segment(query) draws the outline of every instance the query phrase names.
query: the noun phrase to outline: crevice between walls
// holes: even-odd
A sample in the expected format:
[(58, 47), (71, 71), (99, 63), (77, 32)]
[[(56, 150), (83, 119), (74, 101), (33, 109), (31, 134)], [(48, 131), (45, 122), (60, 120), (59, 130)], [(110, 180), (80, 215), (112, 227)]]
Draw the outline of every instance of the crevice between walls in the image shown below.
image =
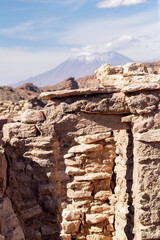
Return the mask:
[(115, 194), (116, 198), (115, 211), (115, 236), (112, 240), (132, 240), (134, 239), (133, 230), (133, 220), (134, 216), (132, 202), (133, 201), (132, 196), (133, 173), (133, 150), (132, 133), (130, 129), (128, 130), (124, 130), (114, 131), (115, 138), (116, 144), (116, 152), (117, 156), (115, 160), (115, 166), (114, 170), (116, 174), (116, 179)]

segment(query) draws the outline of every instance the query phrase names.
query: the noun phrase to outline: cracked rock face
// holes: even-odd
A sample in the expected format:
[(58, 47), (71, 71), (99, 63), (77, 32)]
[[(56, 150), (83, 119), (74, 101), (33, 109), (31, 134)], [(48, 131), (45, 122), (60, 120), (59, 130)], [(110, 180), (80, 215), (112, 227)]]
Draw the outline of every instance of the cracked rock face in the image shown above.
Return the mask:
[[(5, 124), (10, 121), (0, 120), (0, 128), (3, 124), (3, 148), (0, 148), (0, 239), (11, 240), (122, 240), (155, 240), (160, 239), (159, 219), (160, 213), (159, 195), (160, 149), (160, 102), (160, 76), (149, 72), (144, 64), (132, 63), (124, 66), (113, 67), (107, 64), (102, 66), (96, 73), (101, 84), (101, 88), (65, 90), (40, 94), (42, 98), (50, 100), (44, 109), (39, 111), (26, 106), (26, 111), (12, 122)], [(14, 110), (21, 114), (24, 103), (19, 103)], [(4, 108), (4, 104), (0, 105)]]

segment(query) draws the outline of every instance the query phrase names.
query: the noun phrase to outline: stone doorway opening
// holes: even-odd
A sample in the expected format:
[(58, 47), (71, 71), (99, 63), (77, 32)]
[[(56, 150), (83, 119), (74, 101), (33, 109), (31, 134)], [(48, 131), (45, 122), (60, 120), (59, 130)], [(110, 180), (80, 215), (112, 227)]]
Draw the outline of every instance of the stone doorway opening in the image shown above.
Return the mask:
[(110, 239), (118, 240), (122, 239), (131, 240), (134, 238), (133, 231), (133, 211), (132, 200), (133, 168), (133, 142), (131, 130), (108, 130), (106, 132), (80, 136), (75, 138), (76, 144), (67, 150), (69, 151), (64, 155), (65, 173), (69, 176), (70, 180), (66, 184), (66, 199), (63, 199), (61, 206), (62, 206), (61, 238), (65, 240), (112, 240)]

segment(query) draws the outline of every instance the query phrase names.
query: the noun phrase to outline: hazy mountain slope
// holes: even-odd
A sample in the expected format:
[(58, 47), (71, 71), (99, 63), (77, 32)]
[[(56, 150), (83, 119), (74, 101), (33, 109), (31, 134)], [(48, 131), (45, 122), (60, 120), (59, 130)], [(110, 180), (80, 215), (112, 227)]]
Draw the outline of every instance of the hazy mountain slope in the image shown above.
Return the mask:
[(49, 71), (34, 77), (30, 78), (25, 81), (19, 83), (13, 84), (11, 86), (16, 87), (21, 84), (26, 83), (32, 83), (37, 86), (41, 87), (46, 86), (50, 86), (55, 84), (65, 79), (70, 77), (74, 77), (75, 79), (89, 75), (94, 74), (95, 70), (97, 70), (102, 64), (107, 63), (108, 63), (114, 66), (119, 65), (123, 65), (129, 62), (133, 62), (132, 60), (117, 52), (111, 51), (113, 52), (109, 52), (101, 54), (97, 53), (93, 54), (83, 53), (71, 58), (70, 58), (64, 62), (63, 62), (55, 68)]

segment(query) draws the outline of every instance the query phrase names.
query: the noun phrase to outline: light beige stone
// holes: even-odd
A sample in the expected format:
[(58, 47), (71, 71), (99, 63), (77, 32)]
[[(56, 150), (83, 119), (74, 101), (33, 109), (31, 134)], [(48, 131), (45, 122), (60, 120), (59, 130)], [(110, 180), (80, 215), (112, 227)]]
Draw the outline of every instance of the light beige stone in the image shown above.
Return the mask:
[[(125, 86), (122, 88), (122, 92), (127, 93), (140, 91), (145, 90), (153, 90), (160, 89), (160, 83), (148, 83), (150, 82), (144, 83), (136, 83), (136, 80), (135, 83), (134, 83), (129, 86)], [(145, 81), (145, 78), (144, 79)]]
[(63, 240), (71, 240), (71, 234), (62, 234), (60, 235), (62, 239)]
[(25, 157), (28, 157), (33, 156), (38, 157), (43, 159), (44, 157), (44, 159), (48, 157), (53, 155), (53, 150), (48, 150), (38, 149), (34, 149), (30, 151), (26, 151), (24, 154)]
[(150, 143), (148, 142), (160, 142), (160, 129), (154, 129), (150, 130), (144, 133), (139, 134), (135, 135), (137, 136), (137, 140), (146, 142)]
[(81, 214), (81, 210), (80, 209), (70, 210), (64, 209), (62, 215), (67, 221), (80, 220)]
[(110, 75), (106, 76), (107, 77), (101, 79), (101, 85), (104, 87), (117, 87), (117, 89), (120, 89), (123, 85), (122, 86), (123, 80), (123, 75)]
[(101, 226), (102, 227), (92, 226), (91, 227), (89, 230), (90, 234), (93, 233), (101, 233), (103, 231), (103, 227)]
[(71, 153), (83, 153), (95, 151), (99, 151), (103, 149), (103, 146), (100, 144), (83, 144), (75, 146), (74, 146), (71, 148), (70, 148), (68, 152)]
[(87, 198), (92, 198), (92, 192), (87, 190), (88, 189), (83, 189), (79, 191), (75, 191), (71, 189), (68, 189), (67, 192), (67, 196), (72, 199), (76, 199)]
[(69, 90), (65, 90), (50, 92), (43, 92), (40, 94), (40, 98), (44, 99), (48, 99), (61, 98), (74, 96), (89, 95), (103, 93), (109, 93), (116, 92), (117, 89), (115, 87), (113, 88), (89, 88)]
[(95, 235), (91, 234), (93, 235), (87, 235), (86, 239), (89, 240), (111, 240), (112, 238), (108, 236), (100, 235)]
[(82, 136), (75, 138), (75, 141), (79, 143), (80, 144), (88, 144), (96, 142), (102, 140), (106, 138), (109, 138), (111, 136), (111, 132), (105, 132), (107, 133), (103, 133), (91, 135)]
[(112, 207), (108, 204), (103, 204), (101, 205), (95, 205), (91, 206), (91, 213), (96, 213), (107, 212), (105, 211), (109, 212), (111, 208)]
[(77, 167), (78, 168), (74, 167), (71, 167), (70, 166), (66, 167), (66, 171), (65, 169), (66, 174), (71, 175), (81, 175), (85, 174), (85, 170), (81, 169)]
[(75, 157), (75, 160), (71, 159), (65, 159), (65, 161), (64, 161), (67, 167), (68, 166), (74, 166), (81, 165), (83, 162), (83, 160), (78, 158), (76, 159)]
[(136, 62), (132, 63), (127, 63), (127, 64), (123, 66), (123, 76), (125, 77), (137, 75), (144, 75), (148, 74), (148, 70), (146, 66), (144, 64), (140, 63), (135, 63)]
[(71, 234), (76, 233), (80, 230), (79, 229), (81, 222), (80, 220), (75, 220), (77, 221), (68, 221), (70, 222), (66, 221), (63, 221), (61, 225), (62, 225), (62, 231), (67, 234)]
[(74, 153), (68, 153), (64, 155), (64, 159), (66, 159), (70, 158), (74, 156)]
[(73, 181), (67, 184), (67, 188), (70, 188), (74, 190), (82, 190), (86, 189), (87, 190), (91, 190), (92, 186), (91, 187), (91, 182), (86, 181), (88, 182), (77, 182)]
[(118, 85), (117, 87), (116, 83), (121, 82), (123, 77), (122, 72), (123, 72), (123, 68), (120, 68), (120, 71), (116, 71), (116, 68), (112, 67), (108, 64), (103, 64), (96, 72), (96, 76), (99, 81), (100, 81), (100, 85), (107, 87), (110, 86), (114, 87), (113, 86), (118, 88)]
[(110, 178), (111, 175), (109, 173), (105, 173), (101, 172), (103, 173), (90, 173), (83, 176), (76, 176), (74, 177), (75, 181), (92, 181), (100, 179), (103, 179)]
[(102, 190), (98, 192), (94, 195), (94, 199), (99, 200), (100, 200), (104, 201), (108, 199), (108, 198), (112, 193), (109, 191), (105, 191), (103, 190), (102, 192)]
[(98, 214), (86, 214), (86, 222), (89, 224), (96, 224), (102, 222), (108, 218), (107, 214), (104, 214), (100, 213)]
[(30, 124), (44, 121), (45, 119), (44, 115), (42, 111), (29, 109), (27, 110), (26, 111), (22, 113), (21, 117), (21, 121), (22, 123), (26, 123)]

